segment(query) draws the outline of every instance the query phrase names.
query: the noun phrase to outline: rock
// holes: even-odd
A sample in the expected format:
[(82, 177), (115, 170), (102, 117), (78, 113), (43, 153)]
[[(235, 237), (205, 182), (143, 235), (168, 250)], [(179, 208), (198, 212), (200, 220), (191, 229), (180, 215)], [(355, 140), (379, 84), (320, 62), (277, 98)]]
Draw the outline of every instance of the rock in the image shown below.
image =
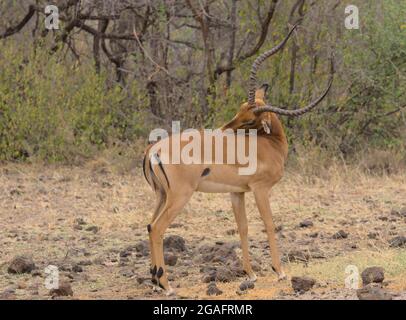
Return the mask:
[(168, 253), (164, 255), (164, 260), (166, 265), (173, 266), (175, 266), (178, 260), (178, 256), (172, 253)]
[(392, 300), (392, 295), (381, 287), (379, 284), (372, 283), (362, 288), (357, 290), (357, 296), (359, 300)]
[(307, 276), (301, 277), (294, 276), (291, 280), (292, 286), (295, 292), (303, 293), (310, 290), (315, 284), (316, 282), (315, 280)]
[(211, 282), (208, 286), (206, 293), (207, 295), (211, 296), (215, 295), (216, 296), (221, 295), (223, 293), (217, 286), (215, 282)]
[(388, 242), (390, 243), (390, 247), (394, 248), (401, 247), (406, 247), (406, 237), (404, 236), (398, 236), (393, 238)]
[(347, 238), (349, 234), (343, 230), (339, 230), (337, 233), (333, 234), (332, 238), (337, 240), (339, 239), (343, 239)]
[(73, 296), (73, 291), (69, 282), (65, 281), (61, 281), (59, 284), (59, 288), (55, 289), (51, 289), (49, 293), (52, 297), (69, 296)]
[(314, 233), (309, 234), (309, 237), (313, 238), (317, 238), (319, 234), (318, 232), (314, 232)]
[(241, 260), (239, 259), (236, 260), (227, 262), (226, 267), (229, 268), (236, 278), (237, 277), (241, 277), (246, 275), (245, 271), (243, 270), (243, 266)]
[(77, 225), (82, 225), (82, 226), (87, 224), (83, 218), (77, 218), (74, 220), (74, 224)]
[(406, 207), (404, 207), (400, 209), (393, 209), (391, 212), (391, 214), (397, 216), (402, 217), (406, 217)]
[(240, 284), (239, 288), (241, 291), (245, 291), (249, 289), (254, 289), (255, 285), (253, 281), (246, 280), (248, 281), (244, 281)]
[(307, 251), (295, 250), (291, 250), (287, 255), (287, 260), (290, 262), (305, 262), (309, 261), (310, 257), (310, 255)]
[(225, 265), (229, 261), (235, 261), (239, 259), (234, 249), (239, 245), (232, 243), (223, 243), (221, 244), (217, 244), (213, 246), (209, 245), (204, 245), (199, 248), (199, 251), (201, 255), (202, 261), (206, 263), (212, 263), (219, 262)]
[(262, 270), (261, 266), (258, 262), (254, 261), (251, 264), (253, 271), (258, 272), (260, 272)]
[(237, 269), (237, 267), (233, 266), (221, 266), (217, 267), (211, 267), (203, 268), (204, 275), (202, 278), (202, 282), (207, 283), (214, 281), (225, 282), (230, 282), (234, 280), (238, 277), (244, 275), (244, 273), (241, 269)]
[(228, 282), (232, 281), (236, 278), (236, 274), (231, 270), (229, 268), (223, 267), (222, 266), (218, 268), (216, 274), (216, 280), (222, 282)]
[(20, 190), (14, 189), (10, 191), (10, 195), (13, 195), (11, 196), (16, 195), (18, 196), (22, 194), (22, 192)]
[(208, 283), (212, 282), (216, 280), (216, 276), (217, 274), (216, 270), (211, 270), (213, 271), (209, 271), (209, 272), (204, 274), (202, 278), (202, 282), (204, 283)]
[(149, 254), (149, 242), (146, 240), (145, 240), (138, 242), (135, 246), (135, 250), (140, 254), (143, 256), (148, 256)]
[(367, 235), (369, 239), (376, 239), (379, 235), (379, 233), (375, 232), (369, 232), (371, 233), (367, 233), (369, 234)]
[(15, 295), (16, 291), (14, 288), (7, 288), (2, 292), (0, 294), (0, 300), (13, 300), (15, 299)]
[(78, 262), (78, 265), (83, 266), (89, 266), (93, 264), (94, 263), (90, 260), (82, 260)]
[(371, 283), (382, 283), (384, 279), (384, 269), (381, 267), (368, 267), (363, 271), (361, 275), (364, 287), (366, 285), (367, 285)]
[(137, 283), (141, 285), (142, 284), (145, 282), (150, 280), (150, 277), (147, 277), (138, 275), (137, 277), (136, 275), (136, 279)]
[(234, 229), (230, 229), (226, 231), (226, 234), (229, 235), (234, 235), (238, 232)]
[(101, 229), (97, 226), (93, 226), (95, 225), (91, 226), (90, 226), (85, 229), (86, 231), (95, 233), (95, 234)]
[(132, 252), (130, 250), (126, 249), (122, 251), (119, 253), (119, 254), (121, 258), (124, 258), (132, 255)]
[(283, 225), (279, 225), (275, 227), (275, 232), (279, 233), (280, 232), (283, 230)]
[(313, 222), (310, 220), (305, 220), (301, 222), (300, 221), (299, 227), (304, 228), (312, 227), (313, 226)]
[(83, 268), (78, 264), (77, 264), (73, 266), (72, 269), (73, 272), (79, 273), (83, 272)]
[(128, 268), (121, 270), (120, 273), (123, 277), (132, 278), (135, 274), (133, 270)]
[(38, 270), (33, 270), (31, 273), (32, 277), (40, 277), (42, 276), (42, 272)]
[(185, 241), (181, 236), (173, 235), (172, 236), (166, 237), (164, 240), (163, 244), (165, 249), (169, 250), (180, 251), (185, 251), (186, 249)]
[(35, 269), (35, 265), (33, 261), (30, 257), (24, 256), (16, 256), (11, 262), (8, 268), (8, 273), (15, 274), (29, 273)]

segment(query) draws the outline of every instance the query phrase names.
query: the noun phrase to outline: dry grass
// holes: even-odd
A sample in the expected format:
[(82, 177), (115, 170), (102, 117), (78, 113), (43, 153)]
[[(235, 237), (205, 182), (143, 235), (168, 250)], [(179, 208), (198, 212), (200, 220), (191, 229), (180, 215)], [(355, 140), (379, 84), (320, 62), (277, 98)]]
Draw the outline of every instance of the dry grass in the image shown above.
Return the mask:
[[(0, 292), (6, 288), (16, 286), (16, 298), (47, 298), (42, 278), (28, 275), (15, 276), (7, 274), (7, 264), (16, 254), (31, 254), (40, 270), (51, 263), (61, 265), (85, 260), (92, 262), (83, 273), (73, 275), (68, 270), (61, 275), (73, 277), (72, 284), (76, 298), (149, 298), (160, 299), (162, 294), (154, 292), (147, 286), (138, 284), (135, 277), (148, 275), (148, 259), (133, 255), (127, 263), (121, 264), (117, 259), (119, 251), (148, 237), (145, 227), (149, 222), (154, 199), (139, 170), (124, 174), (111, 172), (111, 166), (105, 160), (80, 168), (9, 165), (0, 168), (0, 200), (2, 204), (0, 210)], [(377, 265), (385, 267), (389, 288), (398, 292), (406, 291), (406, 255), (403, 249), (389, 249), (387, 241), (396, 235), (406, 235), (406, 221), (402, 218), (395, 219), (390, 210), (406, 207), (406, 178), (404, 174), (372, 176), (357, 170), (332, 164), (321, 176), (310, 176), (289, 169), (283, 180), (272, 192), (271, 201), (276, 225), (284, 227), (278, 234), (281, 251), (286, 253), (293, 249), (308, 251), (316, 250), (327, 258), (311, 260), (308, 264), (285, 262), (288, 275), (309, 275), (317, 279), (319, 286), (313, 293), (316, 298), (341, 297), (334, 289), (344, 290), (345, 268), (350, 264), (357, 266), (361, 272), (366, 266)], [(204, 194), (198, 193), (174, 222), (181, 225), (168, 229), (167, 234), (178, 234), (186, 239), (187, 246), (194, 250), (204, 243), (212, 244), (216, 241), (239, 241), (238, 234), (229, 235), (225, 232), (236, 228), (228, 197), (220, 194)], [(248, 195), (247, 206), (253, 259), (263, 267), (255, 289), (242, 296), (235, 294), (240, 281), (218, 285), (225, 293), (218, 298), (247, 298), (264, 299), (279, 298), (292, 293), (289, 281), (278, 283), (270, 268), (270, 259), (266, 244), (266, 235), (251, 195)], [(169, 269), (179, 297), (190, 298), (206, 298), (206, 285), (202, 283), (197, 261), (193, 258), (190, 265), (183, 265), (189, 258), (180, 255), (178, 265)], [(73, 229), (74, 220), (79, 217), (100, 228), (99, 233)], [(349, 233), (348, 239), (334, 240), (330, 236), (341, 229)], [(299, 228), (298, 223), (309, 218), (315, 225), (310, 228)], [(188, 276), (179, 277), (179, 270), (188, 270)], [(368, 237), (370, 232), (378, 233), (375, 240)], [(133, 276), (122, 275), (129, 270), (133, 272)], [(38, 289), (38, 296), (32, 293), (33, 287)], [(308, 235), (318, 232), (318, 237), (312, 238)]]

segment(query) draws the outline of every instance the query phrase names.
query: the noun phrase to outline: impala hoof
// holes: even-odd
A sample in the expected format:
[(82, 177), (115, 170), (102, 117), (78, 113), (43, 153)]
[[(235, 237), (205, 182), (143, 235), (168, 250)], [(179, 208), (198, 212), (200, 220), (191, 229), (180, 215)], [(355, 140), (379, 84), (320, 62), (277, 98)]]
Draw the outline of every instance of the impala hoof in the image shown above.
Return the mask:
[(252, 282), (256, 282), (257, 281), (257, 277), (256, 274), (252, 274), (249, 276), (249, 280)]
[(168, 287), (170, 288), (166, 290), (166, 296), (175, 296), (176, 294), (175, 290), (170, 287)]
[(287, 280), (287, 277), (285, 273), (283, 272), (279, 275), (278, 276), (278, 281), (282, 281)]

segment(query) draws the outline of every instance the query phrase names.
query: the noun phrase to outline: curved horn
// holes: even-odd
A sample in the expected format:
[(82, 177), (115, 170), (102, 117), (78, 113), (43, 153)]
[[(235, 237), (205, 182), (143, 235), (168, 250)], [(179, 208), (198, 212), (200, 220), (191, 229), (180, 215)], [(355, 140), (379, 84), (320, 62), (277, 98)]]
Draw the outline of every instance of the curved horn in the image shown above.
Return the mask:
[(327, 88), (321, 96), (307, 106), (303, 108), (295, 110), (290, 110), (282, 109), (278, 107), (267, 105), (266, 106), (257, 108), (254, 112), (257, 116), (263, 112), (271, 112), (282, 115), (291, 116), (300, 116), (306, 113), (311, 110), (319, 104), (326, 96), (331, 88), (334, 77), (334, 63), (333, 58), (330, 59), (331, 63), (331, 70), (328, 87)]
[(276, 53), (281, 49), (282, 49), (298, 25), (298, 22), (289, 32), (285, 39), (276, 46), (273, 48), (265, 52), (258, 57), (257, 57), (252, 66), (250, 76), (249, 85), (248, 102), (249, 106), (255, 106), (255, 94), (257, 82), (256, 74), (257, 74), (258, 67), (268, 58)]

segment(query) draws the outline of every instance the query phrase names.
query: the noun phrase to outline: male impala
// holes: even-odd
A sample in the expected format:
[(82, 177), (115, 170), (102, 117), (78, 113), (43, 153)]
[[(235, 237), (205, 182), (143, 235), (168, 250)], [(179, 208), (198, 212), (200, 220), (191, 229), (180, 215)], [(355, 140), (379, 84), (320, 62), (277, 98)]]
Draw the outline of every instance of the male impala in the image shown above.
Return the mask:
[[(230, 193), (232, 206), (240, 235), (243, 260), (243, 269), (251, 280), (256, 280), (256, 276), (251, 267), (248, 249), (248, 240), (247, 235), (248, 229), (245, 209), (244, 196), (246, 192), (252, 191), (260, 214), (266, 229), (271, 253), (272, 267), (280, 279), (286, 278), (285, 274), (282, 269), (276, 240), (269, 199), (270, 189), (282, 178), (284, 171), (284, 165), (288, 151), (288, 145), (282, 124), (276, 114), (291, 116), (299, 116), (311, 110), (327, 95), (333, 80), (333, 72), (331, 73), (328, 86), (324, 93), (316, 100), (306, 107), (298, 110), (287, 110), (268, 105), (263, 101), (268, 86), (264, 85), (256, 91), (256, 77), (257, 69), (264, 60), (283, 48), (296, 26), (295, 26), (281, 43), (258, 57), (253, 64), (250, 77), (248, 102), (243, 104), (235, 117), (220, 130), (257, 129), (256, 171), (249, 175), (240, 175), (238, 170), (242, 165), (238, 163), (216, 163), (186, 164), (182, 162), (176, 164), (160, 161), (165, 156), (170, 159), (175, 156), (171, 153), (172, 148), (158, 152), (154, 151), (165, 143), (172, 146), (174, 135), (161, 140), (146, 150), (143, 167), (146, 180), (154, 190), (157, 199), (156, 206), (151, 222), (147, 228), (149, 233), (151, 253), (151, 268), (152, 280), (169, 294), (173, 293), (168, 281), (164, 263), (163, 246), (163, 235), (167, 228), (196, 191), (215, 193)], [(227, 142), (223, 147), (223, 153), (227, 154)], [(185, 147), (187, 141), (181, 141), (180, 148)]]

